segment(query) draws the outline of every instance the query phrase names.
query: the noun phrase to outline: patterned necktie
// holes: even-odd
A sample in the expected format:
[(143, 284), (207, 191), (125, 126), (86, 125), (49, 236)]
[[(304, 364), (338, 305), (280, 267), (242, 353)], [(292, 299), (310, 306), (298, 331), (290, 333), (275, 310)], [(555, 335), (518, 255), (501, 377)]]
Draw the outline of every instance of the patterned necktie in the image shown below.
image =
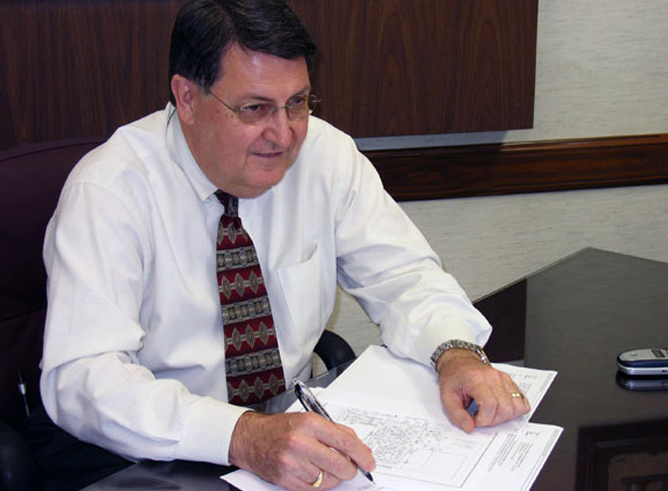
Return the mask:
[(238, 215), (238, 198), (219, 191), (215, 194), (226, 209), (219, 223), (217, 238), (217, 273), (224, 329), (227, 386), (229, 403), (239, 405), (251, 405), (269, 398), (285, 390), (285, 381), (268, 297), (255, 248)]

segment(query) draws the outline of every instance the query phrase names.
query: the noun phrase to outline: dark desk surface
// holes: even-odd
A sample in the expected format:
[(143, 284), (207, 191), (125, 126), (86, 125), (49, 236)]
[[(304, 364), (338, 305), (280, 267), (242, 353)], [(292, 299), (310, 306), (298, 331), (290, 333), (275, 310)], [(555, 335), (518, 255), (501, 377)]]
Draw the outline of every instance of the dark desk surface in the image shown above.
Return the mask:
[[(641, 347), (665, 347), (668, 328), (668, 264), (587, 248), (475, 303), (496, 328), (487, 350), (493, 361), (523, 359), (528, 367), (558, 370), (558, 376), (531, 421), (562, 426), (565, 430), (533, 486), (534, 491), (568, 490), (653, 489), (630, 486), (635, 482), (640, 484), (650, 482), (647, 476), (664, 474), (663, 479), (668, 483), (668, 391), (644, 392), (627, 390), (616, 384), (616, 356), (621, 351)], [(195, 491), (228, 490), (228, 485), (217, 478), (226, 468), (205, 464), (176, 462), (138, 464), (87, 489), (87, 491), (157, 489), (186, 489)]]
[[(523, 358), (528, 367), (558, 370), (558, 376), (531, 421), (554, 424), (564, 427), (564, 432), (532, 488), (536, 491), (568, 490), (647, 489), (629, 486), (633, 479), (640, 483), (644, 476), (664, 474), (661, 482), (668, 482), (668, 391), (643, 392), (626, 390), (616, 383), (616, 355), (622, 351), (644, 347), (665, 347), (668, 343), (668, 264), (592, 249), (586, 249), (498, 292), (506, 301), (498, 305), (493, 297), (477, 302), (495, 326), (494, 319), (505, 315), (504, 306), (515, 315), (503, 327), (524, 333)], [(497, 342), (488, 350), (507, 355), (512, 349)]]

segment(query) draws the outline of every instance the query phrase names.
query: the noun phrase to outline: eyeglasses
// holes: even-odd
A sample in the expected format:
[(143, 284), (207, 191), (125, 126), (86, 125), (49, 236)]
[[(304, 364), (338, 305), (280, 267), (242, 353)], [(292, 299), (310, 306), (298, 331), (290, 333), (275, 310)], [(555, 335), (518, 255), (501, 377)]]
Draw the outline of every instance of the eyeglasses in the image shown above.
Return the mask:
[(209, 89), (208, 93), (221, 103), (228, 109), (236, 113), (240, 121), (245, 124), (251, 125), (263, 123), (271, 116), (281, 109), (285, 109), (288, 117), (292, 121), (298, 121), (302, 120), (311, 114), (320, 100), (314, 95), (297, 95), (293, 97), (283, 106), (278, 106), (268, 103), (251, 103), (235, 108), (229, 105)]

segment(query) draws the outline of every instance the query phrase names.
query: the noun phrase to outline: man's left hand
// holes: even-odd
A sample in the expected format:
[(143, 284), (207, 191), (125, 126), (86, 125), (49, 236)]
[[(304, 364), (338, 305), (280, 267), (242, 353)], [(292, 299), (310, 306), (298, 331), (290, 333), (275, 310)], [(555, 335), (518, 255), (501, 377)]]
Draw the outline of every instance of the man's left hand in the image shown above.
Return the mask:
[[(436, 366), (439, 377), (439, 383), (441, 402), (451, 422), (468, 433), (472, 432), (475, 427), (494, 426), (522, 415), (529, 411), (530, 405), (520, 390), (508, 374), (483, 363), (478, 355), (470, 350), (454, 348), (443, 353), (439, 359)], [(474, 399), (479, 409), (474, 417), (466, 410)]]

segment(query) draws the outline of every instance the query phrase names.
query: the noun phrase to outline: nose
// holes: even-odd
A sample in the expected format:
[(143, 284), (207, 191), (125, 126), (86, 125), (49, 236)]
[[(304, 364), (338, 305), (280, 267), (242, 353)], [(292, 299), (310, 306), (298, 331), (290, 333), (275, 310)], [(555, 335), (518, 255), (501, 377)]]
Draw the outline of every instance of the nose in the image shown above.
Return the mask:
[(277, 108), (277, 110), (271, 115), (266, 129), (265, 130), (264, 135), (267, 140), (282, 148), (286, 148), (292, 143), (293, 137), (293, 122), (289, 119), (285, 108)]

